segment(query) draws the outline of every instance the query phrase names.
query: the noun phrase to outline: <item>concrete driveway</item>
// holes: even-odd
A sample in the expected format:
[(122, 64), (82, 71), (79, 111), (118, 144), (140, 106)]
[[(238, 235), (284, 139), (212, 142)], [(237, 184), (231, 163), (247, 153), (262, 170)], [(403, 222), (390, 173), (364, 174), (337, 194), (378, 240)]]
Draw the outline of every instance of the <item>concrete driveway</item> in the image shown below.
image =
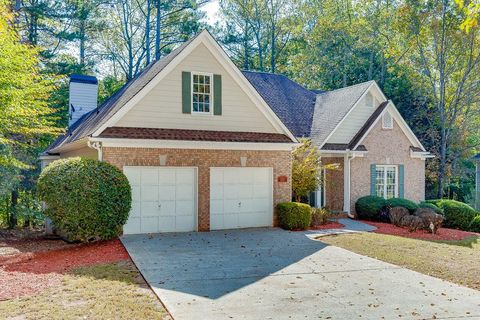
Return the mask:
[(480, 319), (480, 292), (424, 275), (310, 239), (302, 232), (288, 232), (278, 229), (251, 229), (232, 231), (219, 231), (207, 233), (193, 233), (125, 236), (121, 239), (135, 263), (158, 296), (175, 319), (407, 319)]

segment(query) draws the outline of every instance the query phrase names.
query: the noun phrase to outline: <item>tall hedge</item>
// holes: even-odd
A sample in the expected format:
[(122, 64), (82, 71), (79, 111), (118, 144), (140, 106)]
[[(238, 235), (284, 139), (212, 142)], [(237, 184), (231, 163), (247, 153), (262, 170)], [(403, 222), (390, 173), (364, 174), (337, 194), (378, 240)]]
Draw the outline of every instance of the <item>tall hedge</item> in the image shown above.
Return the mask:
[(38, 181), (38, 189), (40, 197), (47, 205), (45, 215), (51, 219), (54, 225), (64, 237), (71, 241), (77, 241), (86, 242), (96, 240), (113, 238), (121, 233), (122, 226), (126, 223), (131, 206), (131, 189), (127, 178), (119, 169), (108, 163), (79, 157), (58, 160), (53, 162), (43, 170)]
[(377, 196), (370, 195), (359, 198), (355, 204), (355, 209), (359, 217), (363, 219), (372, 220), (380, 220), (380, 215), (382, 211), (387, 204), (385, 199)]

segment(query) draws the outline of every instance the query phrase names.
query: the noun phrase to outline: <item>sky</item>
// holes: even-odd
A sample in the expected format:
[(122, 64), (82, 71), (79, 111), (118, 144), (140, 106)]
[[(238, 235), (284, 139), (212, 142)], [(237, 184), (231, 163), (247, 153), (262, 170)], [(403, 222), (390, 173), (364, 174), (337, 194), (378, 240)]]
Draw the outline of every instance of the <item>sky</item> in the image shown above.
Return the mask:
[(202, 11), (206, 12), (206, 17), (205, 19), (208, 24), (213, 26), (216, 20), (218, 19), (217, 14), (219, 10), (219, 0), (212, 0), (212, 1), (208, 3), (201, 7)]

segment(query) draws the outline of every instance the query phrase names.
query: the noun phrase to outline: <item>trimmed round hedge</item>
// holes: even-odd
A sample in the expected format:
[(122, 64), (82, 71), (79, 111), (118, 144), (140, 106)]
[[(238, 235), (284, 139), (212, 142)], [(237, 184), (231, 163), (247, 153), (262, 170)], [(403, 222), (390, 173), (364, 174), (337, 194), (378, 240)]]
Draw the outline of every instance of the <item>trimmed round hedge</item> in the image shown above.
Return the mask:
[(414, 202), (410, 200), (402, 198), (391, 198), (386, 200), (386, 205), (391, 208), (396, 207), (402, 207), (408, 209), (410, 213), (412, 213), (420, 207)]
[(437, 206), (444, 211), (444, 215), (445, 219), (444, 224), (445, 227), (455, 228), (468, 231), (471, 223), (474, 218), (477, 214), (476, 210), (464, 203), (458, 201), (446, 199), (439, 199), (437, 200), (428, 200), (425, 202), (431, 203)]
[(381, 212), (386, 205), (386, 201), (383, 197), (373, 196), (369, 195), (371, 196), (366, 196), (359, 198), (355, 204), (355, 208), (357, 213), (360, 218), (368, 220), (378, 220)]
[(126, 223), (131, 206), (131, 188), (127, 178), (119, 169), (108, 163), (79, 157), (58, 160), (53, 162), (43, 170), (38, 181), (38, 189), (40, 197), (47, 205), (45, 215), (51, 219), (54, 225), (67, 240), (86, 242), (97, 240), (104, 240), (113, 238), (122, 233), (122, 226)]
[(279, 218), (280, 226), (285, 229), (290, 230), (307, 229), (311, 225), (312, 217), (312, 208), (307, 204), (295, 202), (288, 202), (284, 203), (278, 203), (277, 208)]
[(474, 217), (470, 224), (469, 229), (471, 231), (475, 232), (480, 233), (480, 214), (478, 214), (478, 215)]

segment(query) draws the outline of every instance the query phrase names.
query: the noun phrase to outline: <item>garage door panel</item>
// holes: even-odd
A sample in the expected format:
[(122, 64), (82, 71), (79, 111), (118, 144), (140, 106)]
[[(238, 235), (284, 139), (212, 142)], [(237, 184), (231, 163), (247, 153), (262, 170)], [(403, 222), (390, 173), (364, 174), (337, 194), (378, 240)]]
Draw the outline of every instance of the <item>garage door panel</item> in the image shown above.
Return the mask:
[(224, 199), (237, 199), (238, 197), (238, 186), (234, 184), (226, 184), (223, 186), (224, 190)]
[(211, 178), (210, 192), (211, 191), (210, 199), (211, 219), (210, 223), (211, 229), (222, 229), (271, 226), (273, 221), (273, 174), (271, 168), (245, 168), (210, 168)]
[(212, 185), (210, 189), (211, 194), (211, 198), (212, 202), (214, 200), (223, 199), (224, 197), (223, 186), (221, 185)]
[(141, 201), (158, 201), (158, 186), (144, 185), (142, 185), (141, 188)]
[(124, 234), (141, 233), (170, 232), (195, 231), (196, 227), (196, 177), (194, 168), (154, 167), (125, 167), (124, 171), (132, 187), (132, 207), (128, 221), (124, 228)]
[(176, 216), (176, 225), (178, 226), (177, 229), (178, 232), (186, 232), (191, 231), (195, 229), (194, 222), (189, 216), (183, 216), (179, 215), (181, 216)]
[(175, 185), (168, 186), (162, 185), (160, 186), (159, 186), (158, 190), (159, 196), (158, 194), (159, 200), (175, 200), (176, 194), (176, 189)]
[(158, 222), (158, 231), (156, 232), (172, 232), (172, 230), (173, 230), (177, 231), (176, 224), (175, 216), (160, 216)]
[(168, 201), (170, 200), (160, 201), (160, 206), (159, 215), (162, 216), (174, 216), (176, 213), (176, 201), (174, 200)]
[(140, 203), (141, 213), (140, 217), (147, 217), (158, 216), (158, 210), (159, 210), (158, 206), (158, 202), (154, 201), (143, 201)]
[(141, 185), (146, 186), (157, 186), (159, 185), (159, 181), (158, 170), (154, 168), (143, 168), (141, 171)]
[(194, 210), (194, 202), (190, 200), (179, 200), (181, 201), (176, 201), (176, 213), (177, 217), (180, 216), (184, 217), (185, 216), (190, 216), (192, 211)]
[(130, 234), (141, 233), (141, 219), (138, 217), (129, 217), (129, 218), (126, 225), (124, 227), (124, 233), (126, 234)]
[(194, 198), (194, 187), (193, 185), (189, 185), (181, 184), (182, 185), (177, 185), (175, 189), (175, 194), (176, 192), (175, 198), (178, 200), (193, 200)]
[(142, 217), (141, 220), (141, 232), (144, 233), (153, 233), (157, 232), (158, 228), (158, 218), (157, 216), (154, 216), (150, 217)]
[(210, 210), (210, 214), (213, 215), (222, 213), (224, 211), (223, 208), (223, 200), (211, 200)]
[(232, 213), (237, 213), (239, 208), (237, 199), (233, 200), (225, 199), (224, 202), (224, 212), (225, 214)]
[(159, 184), (162, 185), (175, 185), (175, 171), (173, 171), (168, 168), (161, 168), (158, 170)]

